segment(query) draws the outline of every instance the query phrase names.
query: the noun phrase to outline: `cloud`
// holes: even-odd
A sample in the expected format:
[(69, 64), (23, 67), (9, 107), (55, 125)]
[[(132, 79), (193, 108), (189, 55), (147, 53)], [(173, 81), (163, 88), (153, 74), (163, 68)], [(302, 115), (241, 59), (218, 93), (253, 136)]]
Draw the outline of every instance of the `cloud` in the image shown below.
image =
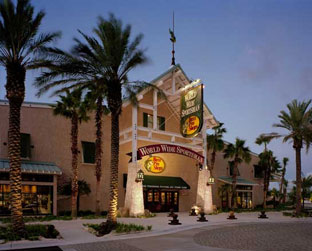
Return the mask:
[(272, 46), (265, 46), (267, 47), (247, 48), (243, 57), (244, 59), (242, 63), (240, 74), (243, 79), (250, 81), (256, 81), (271, 80), (277, 77), (280, 73), (279, 60), (280, 60), (275, 50)]

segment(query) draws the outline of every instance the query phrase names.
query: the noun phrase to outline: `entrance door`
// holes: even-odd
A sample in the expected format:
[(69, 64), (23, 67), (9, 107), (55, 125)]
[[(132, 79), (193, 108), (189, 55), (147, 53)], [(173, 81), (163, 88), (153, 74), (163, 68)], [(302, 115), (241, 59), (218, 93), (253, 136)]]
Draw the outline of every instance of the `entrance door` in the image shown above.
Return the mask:
[(239, 191), (238, 193), (237, 191), (237, 204), (239, 208), (243, 208), (246, 209), (248, 208), (252, 208), (252, 193), (250, 192), (243, 192)]
[(145, 208), (151, 211), (152, 212), (169, 212), (171, 208), (172, 209), (177, 212), (179, 209), (178, 204), (179, 206), (179, 192), (177, 191), (161, 191), (156, 189), (152, 189), (150, 190), (144, 191), (144, 202)]

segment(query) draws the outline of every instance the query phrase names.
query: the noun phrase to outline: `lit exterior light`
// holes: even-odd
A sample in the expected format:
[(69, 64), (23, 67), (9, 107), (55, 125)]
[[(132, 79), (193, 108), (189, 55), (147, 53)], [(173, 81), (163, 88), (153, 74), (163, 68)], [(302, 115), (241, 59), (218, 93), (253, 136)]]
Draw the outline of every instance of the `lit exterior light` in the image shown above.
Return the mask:
[(137, 176), (135, 181), (138, 182), (142, 182), (144, 179), (144, 173), (141, 169), (137, 172)]
[(214, 177), (209, 177), (208, 180), (207, 185), (210, 185), (215, 184), (215, 180)]

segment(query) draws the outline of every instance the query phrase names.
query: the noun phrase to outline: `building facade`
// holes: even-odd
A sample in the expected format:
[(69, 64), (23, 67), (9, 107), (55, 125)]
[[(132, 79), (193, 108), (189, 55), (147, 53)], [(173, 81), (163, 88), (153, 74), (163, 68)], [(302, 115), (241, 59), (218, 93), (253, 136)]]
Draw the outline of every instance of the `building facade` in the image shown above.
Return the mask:
[[(228, 160), (224, 160), (222, 153), (218, 153), (214, 169), (211, 174), (206, 168), (206, 160), (210, 155), (206, 149), (206, 131), (219, 124), (205, 104), (203, 113), (204, 119), (203, 128), (197, 136), (192, 138), (184, 138), (180, 133), (180, 96), (184, 89), (197, 83), (189, 80), (178, 64), (151, 82), (167, 94), (165, 99), (156, 90), (146, 89), (137, 95), (138, 105), (134, 106), (129, 102), (124, 102), (120, 122), (119, 186), (118, 207), (124, 207), (135, 215), (142, 212), (142, 207), (154, 212), (163, 212), (168, 211), (172, 208), (178, 211), (188, 211), (194, 205), (199, 205), (210, 210), (214, 206), (221, 207), (226, 205), (228, 198), (223, 185), (231, 183), (230, 170), (228, 166)], [(23, 192), (23, 211), (38, 214), (47, 214), (70, 209), (70, 197), (58, 195), (56, 190), (71, 180), (71, 163), (70, 120), (60, 116), (55, 116), (50, 105), (39, 103), (30, 103), (24, 102), (21, 113)], [(91, 193), (80, 198), (80, 210), (95, 210), (95, 130), (94, 115), (90, 114), (91, 120), (82, 123), (79, 127), (79, 179), (84, 180), (90, 185)], [(243, 164), (239, 167), (238, 188), (238, 203), (240, 207), (249, 208), (262, 203), (262, 180), (255, 177), (254, 166), (258, 161), (257, 155), (252, 153), (252, 160), (250, 164)], [(9, 213), (8, 150), (8, 115), (9, 107), (7, 101), (0, 101), (0, 215)], [(109, 201), (110, 171), (110, 118), (109, 114), (103, 117), (103, 152), (100, 207), (103, 211), (108, 209)], [(139, 183), (136, 179), (139, 170), (144, 171), (144, 181)], [(215, 184), (207, 184), (208, 180), (212, 175), (215, 179)]]

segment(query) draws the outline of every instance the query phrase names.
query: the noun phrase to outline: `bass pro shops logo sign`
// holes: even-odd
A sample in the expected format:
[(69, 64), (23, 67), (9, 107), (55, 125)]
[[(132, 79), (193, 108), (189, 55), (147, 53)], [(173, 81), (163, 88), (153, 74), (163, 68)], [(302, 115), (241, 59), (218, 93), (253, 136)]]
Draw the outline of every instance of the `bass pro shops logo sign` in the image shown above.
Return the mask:
[(194, 137), (201, 131), (203, 123), (203, 84), (189, 90), (182, 94), (181, 99), (181, 111), (180, 130), (183, 137)]
[(157, 156), (153, 156), (151, 157), (150, 157), (146, 160), (144, 165), (146, 170), (149, 172), (156, 173), (160, 173), (164, 171), (165, 169), (165, 163), (163, 159)]

